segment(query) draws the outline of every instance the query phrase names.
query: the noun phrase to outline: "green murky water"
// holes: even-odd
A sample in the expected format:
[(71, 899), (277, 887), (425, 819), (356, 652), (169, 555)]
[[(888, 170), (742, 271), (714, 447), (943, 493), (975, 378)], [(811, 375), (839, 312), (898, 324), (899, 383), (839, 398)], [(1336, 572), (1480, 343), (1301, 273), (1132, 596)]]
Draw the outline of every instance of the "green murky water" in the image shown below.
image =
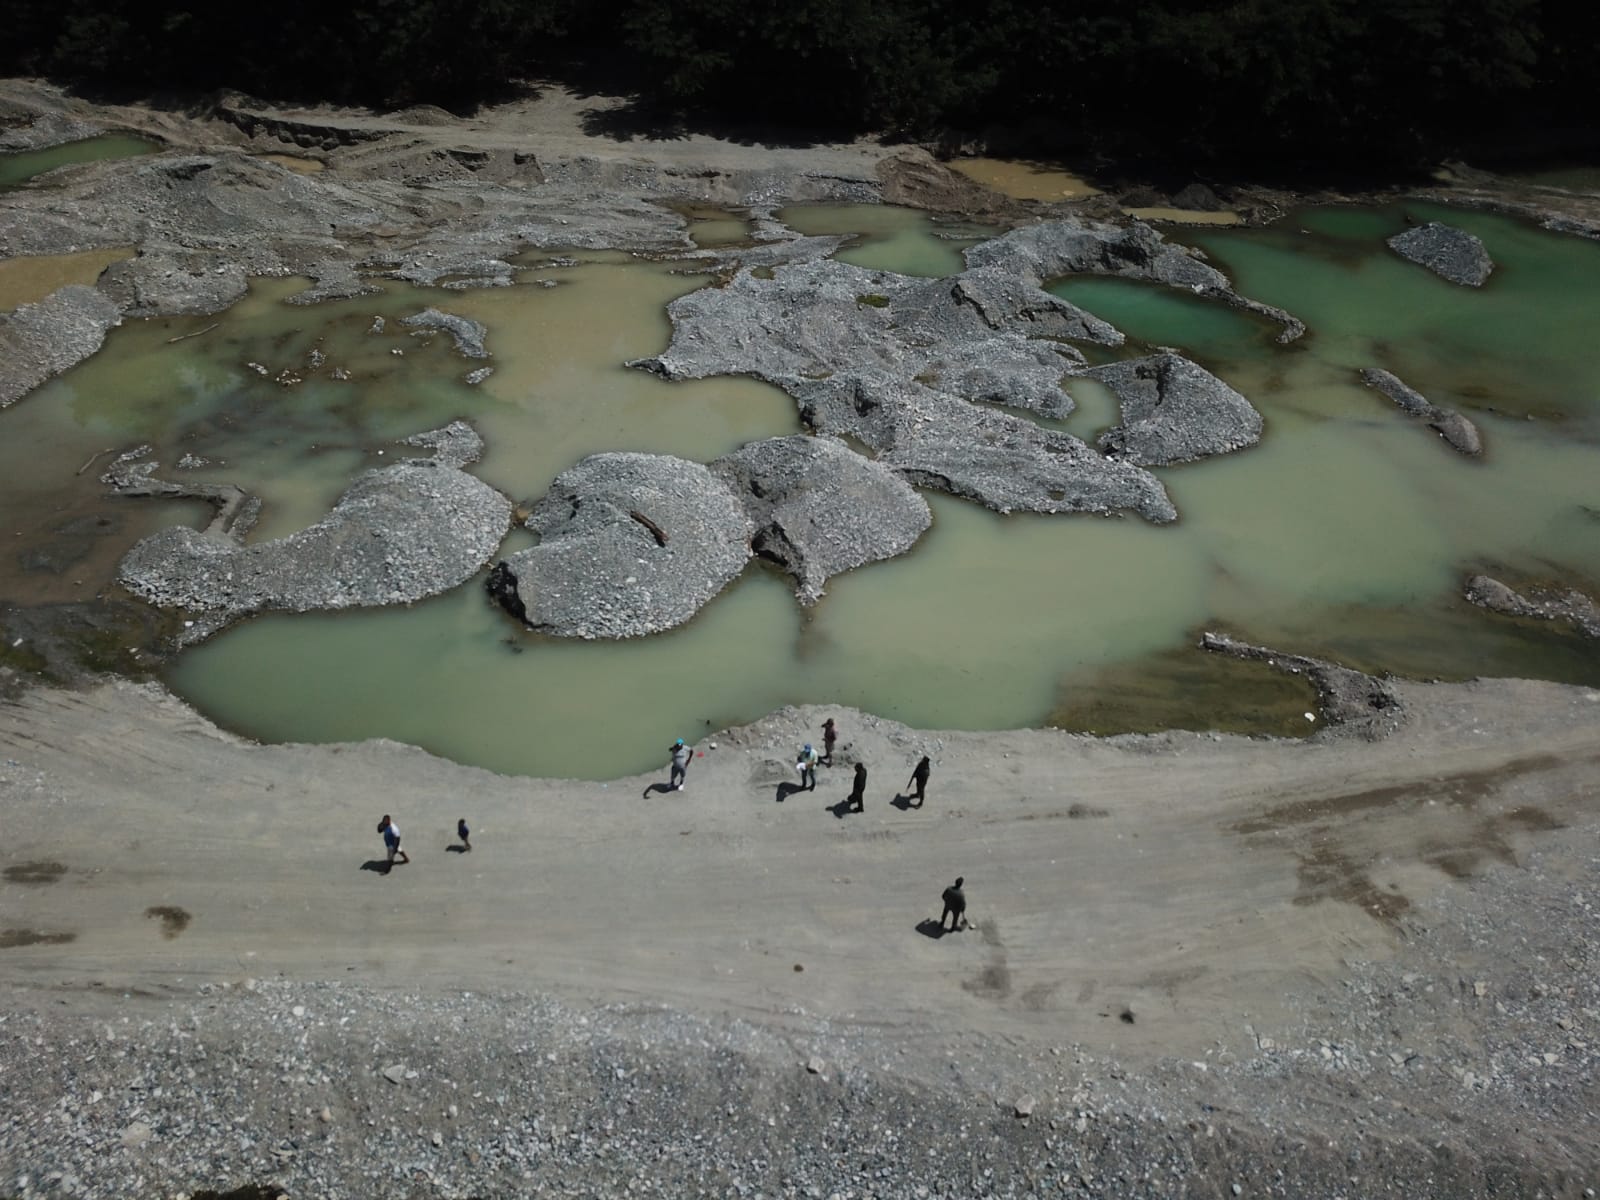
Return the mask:
[(863, 204), (859, 205), (798, 205), (779, 210), (778, 217), (796, 231), (807, 236), (853, 235), (853, 240), (834, 255), (838, 260), (868, 269), (891, 271), (906, 275), (937, 278), (960, 272), (965, 266), (960, 250), (996, 232), (985, 227), (939, 221), (922, 211), (888, 206)]
[[(1182, 346), (1239, 388), (1266, 414), (1264, 443), (1248, 452), (1163, 472), (1182, 519), (1162, 529), (1131, 519), (1004, 517), (934, 494), (935, 525), (910, 555), (836, 578), (819, 607), (801, 611), (783, 579), (756, 565), (685, 627), (655, 638), (613, 644), (565, 642), (522, 634), (471, 585), (409, 609), (258, 618), (184, 655), (169, 674), (172, 685), (225, 724), (270, 740), (341, 740), (386, 735), (500, 770), (598, 778), (649, 768), (667, 743), (796, 702), (846, 703), (926, 727), (994, 728), (1051, 722), (1103, 732), (1176, 726), (1305, 733), (1310, 697), (1300, 682), (1191, 649), (1205, 626), (1378, 670), (1425, 676), (1527, 675), (1600, 684), (1600, 649), (1553, 626), (1480, 614), (1457, 598), (1464, 573), (1488, 564), (1512, 577), (1600, 579), (1600, 376), (1580, 318), (1600, 301), (1600, 248), (1480, 214), (1447, 214), (1483, 237), (1500, 266), (1484, 290), (1457, 289), (1388, 253), (1381, 238), (1405, 226), (1400, 211), (1308, 211), (1271, 232), (1227, 231), (1195, 237), (1247, 292), (1301, 314), (1315, 332), (1289, 348), (1274, 343), (1275, 327), (1179, 293), (1112, 280), (1072, 279), (1058, 289), (1147, 344)], [(519, 500), (538, 496), (556, 472), (596, 449), (642, 449), (708, 460), (745, 441), (797, 429), (792, 401), (749, 379), (671, 384), (620, 365), (666, 344), (665, 303), (705, 281), (613, 255), (567, 267), (530, 265), (528, 277), (557, 283), (458, 294), (407, 289), (307, 309), (280, 303), (298, 281), (261, 283), (208, 334), (168, 344), (218, 318), (134, 324), (114, 332), (104, 352), (0, 416), (0, 466), (18, 549), (0, 565), (0, 595), (45, 597), (100, 587), (136, 535), (195, 507), (108, 500), (80, 464), (99, 449), (150, 439), (168, 464), (184, 451), (218, 460), (201, 473), (258, 489), (268, 501), (260, 537), (285, 533), (319, 517), (356, 471), (395, 455), (390, 439), (461, 416), (473, 420), (491, 445), (478, 473)], [(924, 274), (954, 269), (924, 216), (873, 209), (789, 209), (786, 216), (809, 231), (863, 230), (853, 249), (877, 268)], [(1388, 366), (1435, 400), (1471, 411), (1489, 446), (1483, 461), (1466, 461), (1353, 377), (1366, 364)], [(415, 337), (391, 319), (432, 303), (486, 322), (496, 374), (474, 389), (447, 336)], [(86, 556), (53, 573), (36, 561), (62, 541), (55, 524), (111, 519)], [(1088, 438), (1116, 420), (1105, 389), (1076, 380), (1070, 430)], [(696, 212), (700, 237), (738, 240), (742, 222)], [(1416, 220), (1446, 215), (1413, 205)]]
[(125, 134), (109, 134), (63, 144), (45, 149), (0, 155), (0, 188), (19, 185), (36, 176), (59, 167), (79, 163), (130, 157), (158, 152), (163, 147), (153, 142)]

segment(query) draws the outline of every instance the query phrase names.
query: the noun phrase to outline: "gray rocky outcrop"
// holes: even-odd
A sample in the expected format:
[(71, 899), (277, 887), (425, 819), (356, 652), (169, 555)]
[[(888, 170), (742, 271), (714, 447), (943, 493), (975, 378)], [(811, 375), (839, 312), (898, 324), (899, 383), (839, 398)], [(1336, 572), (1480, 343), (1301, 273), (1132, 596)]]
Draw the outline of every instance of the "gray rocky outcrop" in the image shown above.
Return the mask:
[(755, 442), (710, 464), (712, 471), (728, 482), (753, 522), (752, 551), (793, 575), (801, 604), (816, 603), (831, 575), (906, 552), (932, 523), (926, 502), (899, 474), (829, 438), (796, 436)]
[(750, 556), (752, 524), (730, 486), (704, 465), (671, 456), (631, 453), (607, 453), (590, 456), (560, 474), (525, 523), (540, 536), (539, 544), (507, 558), (529, 628), (559, 636), (620, 638), (660, 632), (685, 622), (742, 571)]
[(473, 319), (449, 313), (430, 307), (410, 316), (402, 318), (400, 323), (406, 326), (421, 329), (442, 330), (449, 333), (455, 343), (457, 351), (466, 357), (479, 359), (490, 357), (484, 343), (489, 331), (483, 323)]
[(875, 450), (881, 463), (897, 470), (912, 483), (970, 499), (999, 512), (1023, 511), (1047, 513), (1132, 511), (1152, 522), (1173, 521), (1177, 514), (1160, 482), (1141, 467), (1105, 458), (1075, 437), (982, 405), (977, 405), (911, 381), (879, 372), (859, 372), (795, 385), (802, 421), (819, 433), (852, 438)]
[(1318, 658), (1284, 653), (1272, 649), (1243, 642), (1223, 634), (1207, 632), (1202, 635), (1200, 645), (1202, 649), (1244, 660), (1262, 661), (1280, 671), (1307, 677), (1315, 687), (1325, 728), (1318, 737), (1356, 736), (1369, 740), (1378, 740), (1394, 732), (1406, 719), (1406, 709), (1395, 690), (1374, 676)]
[(1600, 603), (1577, 589), (1531, 586), (1520, 593), (1504, 583), (1489, 576), (1478, 574), (1469, 578), (1464, 589), (1465, 599), (1479, 607), (1506, 615), (1567, 622), (1585, 636), (1600, 639)]
[(1419, 393), (1388, 371), (1370, 367), (1361, 369), (1360, 376), (1365, 384), (1383, 393), (1404, 411), (1421, 419), (1453, 449), (1465, 456), (1478, 456), (1483, 449), (1481, 436), (1475, 424), (1463, 415), (1453, 410), (1434, 405)]
[(1125, 225), (1083, 220), (1045, 222), (1015, 230), (1001, 237), (968, 248), (964, 256), (971, 267), (995, 267), (1039, 285), (1072, 274), (1107, 275), (1158, 282), (1262, 316), (1283, 326), (1277, 340), (1288, 343), (1304, 334), (1305, 325), (1286, 311), (1240, 295), (1225, 275), (1199, 258), (1198, 252), (1167, 242), (1159, 231), (1140, 221)]
[(89, 286), (71, 285), (60, 289), (39, 303), (21, 306), (9, 314), (0, 314), (0, 409), (9, 406), (50, 377), (76, 364), (100, 348), (109, 329), (121, 323), (121, 307), (113, 300)]
[(831, 575), (905, 552), (932, 523), (927, 505), (896, 471), (859, 455), (833, 439), (795, 436), (754, 442), (706, 466), (670, 456), (626, 453), (592, 455), (558, 477), (525, 523), (542, 538), (537, 546), (515, 553), (495, 568), (487, 587), (499, 604), (530, 628), (561, 637), (618, 638), (656, 633), (687, 621), (742, 571), (754, 552), (792, 575), (801, 603), (816, 603)]
[(1118, 345), (1122, 335), (1095, 317), (997, 269), (977, 268), (943, 280), (915, 279), (824, 259), (786, 264), (763, 274), (742, 271), (725, 286), (692, 292), (668, 306), (675, 333), (665, 353), (631, 364), (676, 379), (748, 373), (793, 394), (809, 427), (822, 434), (856, 439), (913, 483), (949, 491), (1002, 511), (1105, 512), (1131, 509), (1153, 521), (1171, 520), (1175, 513), (1158, 480), (1131, 464), (1111, 462), (1071, 436), (990, 407), (996, 404), (1058, 419), (1074, 408), (1060, 380), (1085, 368), (1083, 355), (1063, 338)]
[(1122, 336), (1104, 322), (1047, 293), (984, 271), (971, 281), (966, 274), (943, 280), (923, 280), (819, 258), (783, 265), (763, 274), (743, 270), (724, 287), (702, 289), (673, 301), (668, 310), (674, 326), (673, 341), (661, 355), (632, 364), (677, 379), (748, 373), (790, 390), (794, 383), (861, 371), (891, 372), (967, 398), (987, 400), (1057, 418), (1071, 411), (1072, 401), (1060, 387), (1061, 378), (1084, 363), (1083, 354), (1067, 343), (1044, 338), (1076, 337), (1105, 344), (1120, 344)]
[(1109, 456), (1148, 466), (1190, 461), (1247, 447), (1259, 441), (1263, 422), (1260, 414), (1242, 395), (1203, 368), (1175, 354), (1166, 352), (1148, 357), (1108, 364), (1085, 371), (1084, 375), (1105, 384), (1119, 399), (1122, 423), (1100, 436), (1099, 446)]
[[(239, 539), (239, 525), (202, 531), (180, 526), (166, 528), (136, 543), (119, 566), (119, 581), (136, 595), (161, 607), (185, 610), (195, 618), (182, 642), (196, 641), (242, 617), (266, 610), (304, 611), (405, 603), (436, 594), (462, 583), (488, 561), (510, 527), (511, 503), (489, 486), (456, 467), (428, 458), (368, 472), (355, 480), (324, 519), (288, 537), (247, 545)], [(132, 473), (126, 495), (148, 494), (149, 470)], [(197, 495), (191, 486), (180, 494)]]
[(1464, 230), (1438, 222), (1429, 222), (1388, 238), (1387, 245), (1399, 255), (1450, 281), (1465, 286), (1480, 287), (1494, 270), (1494, 263), (1480, 239)]

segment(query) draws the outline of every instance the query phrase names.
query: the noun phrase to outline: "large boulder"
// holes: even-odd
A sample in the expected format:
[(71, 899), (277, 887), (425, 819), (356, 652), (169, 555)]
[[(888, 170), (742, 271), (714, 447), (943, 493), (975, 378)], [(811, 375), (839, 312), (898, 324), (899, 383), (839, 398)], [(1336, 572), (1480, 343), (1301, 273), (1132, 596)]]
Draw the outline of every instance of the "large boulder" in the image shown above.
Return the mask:
[(1259, 441), (1263, 423), (1260, 413), (1241, 394), (1203, 368), (1169, 351), (1141, 359), (1120, 361), (1085, 371), (1085, 376), (1100, 381), (1118, 396), (1122, 423), (1102, 435), (1098, 445), (1110, 456), (1146, 466), (1190, 461), (1247, 447)]
[(685, 622), (741, 572), (750, 557), (751, 522), (729, 484), (702, 464), (674, 457), (633, 453), (604, 453), (588, 457), (559, 475), (525, 523), (541, 536), (539, 544), (506, 559), (528, 626), (556, 636), (621, 638), (660, 632)]
[(1494, 270), (1494, 263), (1480, 239), (1464, 230), (1438, 222), (1429, 222), (1388, 238), (1387, 245), (1399, 255), (1426, 268), (1445, 279), (1464, 286), (1480, 287)]
[(905, 552), (931, 524), (931, 514), (923, 498), (897, 473), (830, 438), (797, 436), (753, 442), (711, 464), (712, 471), (728, 481), (753, 521), (752, 550), (793, 575), (801, 604), (816, 603), (831, 575)]

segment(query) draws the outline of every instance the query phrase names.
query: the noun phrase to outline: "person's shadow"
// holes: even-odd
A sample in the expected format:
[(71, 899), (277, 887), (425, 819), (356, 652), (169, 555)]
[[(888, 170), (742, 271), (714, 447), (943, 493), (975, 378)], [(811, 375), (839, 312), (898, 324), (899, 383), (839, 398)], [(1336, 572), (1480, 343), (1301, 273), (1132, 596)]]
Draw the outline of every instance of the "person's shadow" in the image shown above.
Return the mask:
[(392, 869), (393, 863), (385, 860), (372, 859), (364, 862), (360, 869), (364, 871), (371, 871), (383, 875), (389, 874)]
[(914, 808), (921, 808), (921, 802), (914, 802), (914, 797), (902, 794), (897, 794), (890, 803), (896, 808), (902, 811), (909, 811)]
[(800, 784), (784, 780), (777, 785), (775, 799), (780, 804), (792, 795), (805, 790)]
[(834, 805), (826, 806), (828, 811), (832, 813), (837, 819), (843, 819), (847, 816), (857, 811), (851, 798), (847, 796)]
[(672, 792), (674, 789), (670, 783), (664, 783), (658, 782), (647, 786), (642, 794), (642, 798), (651, 796), (653, 794), (663, 794)]
[(924, 936), (934, 940), (940, 940), (948, 931), (942, 921), (929, 917), (922, 920), (916, 925), (916, 931)]
[(467, 852), (467, 848), (460, 843), (451, 844), (446, 847), (447, 852), (462, 854)]

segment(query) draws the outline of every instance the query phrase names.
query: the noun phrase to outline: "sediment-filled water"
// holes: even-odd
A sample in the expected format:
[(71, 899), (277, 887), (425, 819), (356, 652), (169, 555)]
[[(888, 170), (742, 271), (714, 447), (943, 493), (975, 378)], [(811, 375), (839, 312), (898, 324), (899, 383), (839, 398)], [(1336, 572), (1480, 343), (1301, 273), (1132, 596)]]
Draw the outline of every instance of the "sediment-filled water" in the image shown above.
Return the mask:
[[(1523, 675), (1600, 683), (1600, 649), (1557, 626), (1483, 614), (1458, 598), (1464, 574), (1486, 566), (1510, 579), (1600, 579), (1600, 374), (1582, 315), (1600, 306), (1600, 247), (1491, 216), (1408, 205), (1402, 209), (1309, 211), (1270, 231), (1185, 232), (1250, 295), (1295, 311), (1313, 330), (1300, 344), (1278, 346), (1275, 327), (1172, 290), (1104, 279), (1068, 279), (1057, 290), (1126, 330), (1133, 354), (1152, 344), (1181, 347), (1240, 389), (1267, 418), (1260, 447), (1160, 473), (1182, 516), (1174, 526), (1085, 516), (1006, 517), (932, 494), (935, 524), (910, 555), (833, 579), (821, 605), (801, 610), (784, 579), (755, 565), (683, 629), (624, 643), (567, 642), (526, 634), (488, 604), (478, 581), (410, 609), (259, 617), (178, 658), (170, 684), (227, 726), (270, 740), (400, 739), (499, 770), (603, 778), (650, 768), (667, 744), (795, 702), (850, 704), (925, 727), (993, 728), (1054, 722), (1104, 732), (1177, 726), (1281, 734), (1310, 732), (1311, 697), (1303, 682), (1192, 649), (1203, 627), (1376, 669), (1421, 676)], [(462, 293), (407, 288), (310, 308), (281, 303), (300, 281), (257, 283), (248, 299), (220, 317), (136, 323), (113, 332), (103, 352), (0, 416), (0, 477), (15, 550), (0, 565), (0, 598), (64, 598), (105, 585), (117, 556), (142, 532), (197, 506), (105, 499), (91, 454), (150, 440), (168, 468), (185, 451), (214, 461), (198, 473), (261, 491), (267, 506), (257, 537), (279, 536), (318, 518), (357, 471), (403, 454), (391, 439), (465, 416), (491, 447), (477, 473), (518, 500), (537, 498), (558, 471), (598, 449), (638, 449), (709, 460), (748, 440), (798, 431), (792, 400), (746, 378), (675, 384), (621, 366), (666, 344), (665, 303), (705, 281), (607, 254), (567, 267), (531, 258), (521, 286)], [(805, 232), (861, 232), (845, 253), (867, 266), (927, 275), (959, 269), (953, 246), (922, 214), (853, 207), (784, 211)], [(1383, 248), (1408, 215), (1470, 227), (1500, 264), (1483, 290), (1451, 286)], [(1488, 452), (1466, 460), (1354, 376), (1359, 365), (1383, 366), (1480, 424)], [(486, 322), (495, 375), (473, 388), (446, 334), (414, 337), (394, 319), (431, 304)], [(1098, 386), (1075, 380), (1069, 430), (1090, 439), (1115, 420), (1115, 402)], [(112, 521), (68, 567), (42, 569), (62, 521)], [(742, 239), (738, 218), (693, 212), (691, 230), (708, 245)]]

